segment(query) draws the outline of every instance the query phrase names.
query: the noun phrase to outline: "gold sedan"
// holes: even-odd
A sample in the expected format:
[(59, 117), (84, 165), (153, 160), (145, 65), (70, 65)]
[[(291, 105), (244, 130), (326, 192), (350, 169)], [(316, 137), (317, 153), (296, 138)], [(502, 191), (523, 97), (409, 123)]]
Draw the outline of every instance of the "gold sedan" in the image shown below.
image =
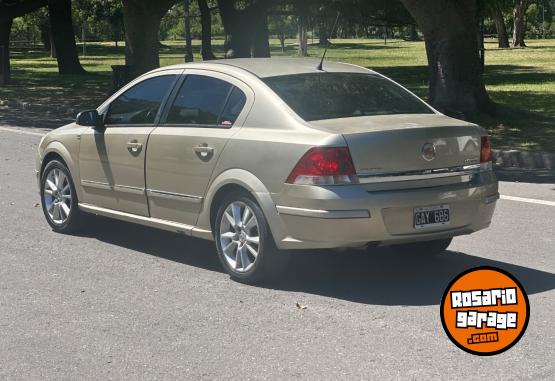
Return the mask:
[(165, 67), (143, 75), (120, 90), (97, 109), (80, 113), (76, 122), (53, 131), (42, 139), (37, 157), (37, 174), (45, 218), (55, 231), (67, 233), (79, 228), (83, 213), (96, 214), (215, 241), (222, 264), (233, 278), (252, 283), (280, 273), (294, 249), (333, 248), (386, 245), (428, 256), (445, 251), (454, 236), (472, 233), (489, 226), (499, 194), (491, 163), (492, 151), (486, 131), (479, 126), (444, 116), (399, 85), (377, 73), (358, 66), (327, 62), (321, 70), (317, 61), (302, 59), (235, 59)]

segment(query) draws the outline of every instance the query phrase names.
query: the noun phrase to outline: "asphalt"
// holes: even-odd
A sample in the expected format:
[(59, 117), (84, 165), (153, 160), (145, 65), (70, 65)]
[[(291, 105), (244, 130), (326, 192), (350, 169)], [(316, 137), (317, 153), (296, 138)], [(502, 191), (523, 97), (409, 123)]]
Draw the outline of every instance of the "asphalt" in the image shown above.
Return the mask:
[[(80, 235), (60, 235), (50, 231), (41, 212), (34, 174), (34, 156), (41, 136), (0, 131), (0, 362), (0, 379), (293, 379), (555, 379), (555, 297), (555, 206), (536, 204), (534, 200), (555, 201), (555, 186), (542, 175), (529, 177), (527, 183), (517, 183), (509, 174), (499, 173), (507, 181), (500, 184), (501, 194), (533, 200), (528, 202), (500, 199), (491, 228), (472, 235), (455, 239), (448, 252), (433, 260), (381, 249), (370, 252), (352, 251), (340, 253), (322, 251), (297, 253), (284, 277), (274, 283), (251, 287), (231, 281), (221, 269), (212, 243), (103, 218), (94, 218)], [(453, 345), (442, 330), (439, 314), (439, 301), (448, 282), (462, 270), (485, 264), (508, 270), (523, 283), (531, 303), (531, 320), (522, 340), (506, 353), (491, 357), (470, 356)]]

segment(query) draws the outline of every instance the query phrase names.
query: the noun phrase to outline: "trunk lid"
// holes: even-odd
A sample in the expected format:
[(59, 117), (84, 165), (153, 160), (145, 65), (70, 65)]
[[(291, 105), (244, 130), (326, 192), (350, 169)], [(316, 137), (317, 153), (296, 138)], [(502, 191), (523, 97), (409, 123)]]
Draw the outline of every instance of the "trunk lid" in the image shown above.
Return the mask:
[(343, 135), (348, 145), (358, 175), (363, 177), (368, 176), (378, 176), (431, 174), (430, 170), (439, 170), (438, 172), (459, 167), (477, 165), (480, 159), (480, 136), (487, 134), (485, 130), (477, 125), (447, 117), (439, 114), (421, 114), (417, 115), (391, 115), (345, 118), (310, 122), (316, 128)]

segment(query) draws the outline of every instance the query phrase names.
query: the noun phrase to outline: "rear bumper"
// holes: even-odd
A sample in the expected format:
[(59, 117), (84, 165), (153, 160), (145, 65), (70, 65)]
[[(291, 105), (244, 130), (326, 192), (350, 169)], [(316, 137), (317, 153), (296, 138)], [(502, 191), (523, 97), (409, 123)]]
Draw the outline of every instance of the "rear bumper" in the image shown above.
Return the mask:
[[(475, 176), (471, 182), (437, 187), (388, 191), (368, 191), (363, 185), (325, 187), (301, 186), (286, 185), (285, 191), (276, 197), (277, 210), (286, 234), (277, 241), (278, 247), (286, 249), (332, 248), (361, 246), (368, 243), (385, 245), (448, 238), (472, 233), (490, 226), (496, 202), (499, 197), (497, 182), (492, 172), (484, 172)], [(448, 204), (451, 211), (451, 219), (449, 225), (416, 230), (413, 226), (413, 208), (418, 207), (438, 205)]]

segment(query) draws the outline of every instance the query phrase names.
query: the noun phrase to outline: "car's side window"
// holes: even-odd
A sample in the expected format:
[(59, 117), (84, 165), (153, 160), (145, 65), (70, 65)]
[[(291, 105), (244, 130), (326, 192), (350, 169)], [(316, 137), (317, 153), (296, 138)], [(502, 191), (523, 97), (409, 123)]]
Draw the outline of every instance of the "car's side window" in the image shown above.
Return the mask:
[(153, 124), (162, 102), (170, 90), (176, 78), (176, 75), (163, 75), (147, 79), (130, 88), (111, 103), (104, 122), (108, 125), (150, 124)]
[(185, 79), (166, 118), (165, 124), (176, 125), (212, 126), (231, 127), (245, 104), (246, 98), (242, 91), (226, 81), (211, 77), (199, 75), (188, 75)]
[(233, 88), (228, 98), (227, 102), (218, 122), (218, 125), (223, 126), (231, 126), (234, 124), (245, 105), (246, 101), (246, 97), (244, 93), (238, 87), (233, 87)]

